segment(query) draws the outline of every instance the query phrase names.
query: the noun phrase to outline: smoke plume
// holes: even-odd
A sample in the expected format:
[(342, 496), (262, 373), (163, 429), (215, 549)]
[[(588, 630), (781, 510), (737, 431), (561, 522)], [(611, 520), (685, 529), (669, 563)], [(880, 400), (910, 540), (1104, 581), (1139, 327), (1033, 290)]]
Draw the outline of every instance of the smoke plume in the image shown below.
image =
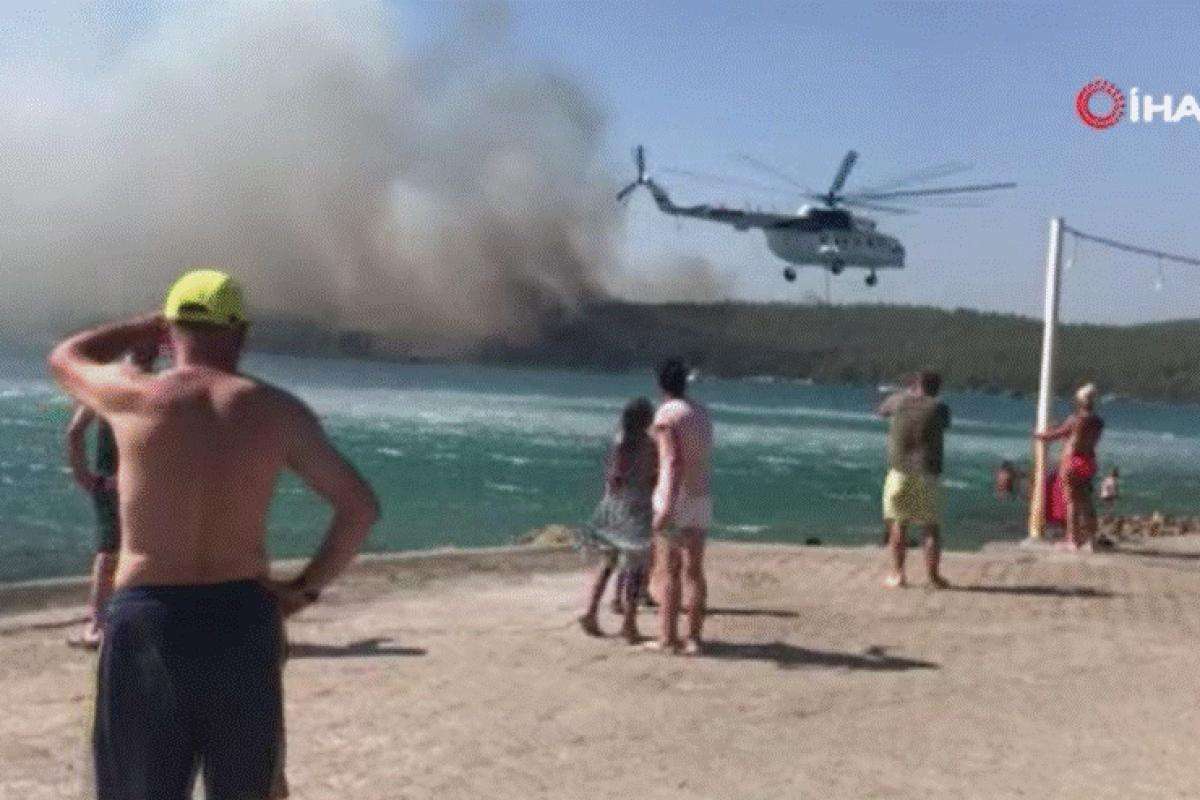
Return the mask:
[(595, 164), (605, 124), (602, 112), (572, 80), (512, 56), (503, 6), (476, 7), (448, 39), (405, 53), (395, 12), (380, 3), (253, 3), (159, 8), (152, 19), (122, 24), (81, 11), (48, 21), (29, 11), (20, 23), (40, 31), (38, 48), (5, 47), (0, 68), (16, 78), (0, 89), (0, 175), (0, 318), (5, 329), (58, 329), (156, 306), (171, 278), (192, 265), (222, 265), (239, 275), (258, 314), (312, 318), (327, 325), (464, 345), (498, 335), (516, 342), (535, 333), (540, 315), (604, 294), (619, 225), (610, 179)]
[(661, 260), (654, 268), (647, 269), (644, 264), (637, 267), (626, 267), (623, 271), (610, 274), (605, 281), (606, 288), (620, 298), (638, 302), (673, 302), (714, 303), (732, 299), (733, 289), (731, 282), (719, 273), (715, 265), (708, 259), (701, 256), (693, 255)]

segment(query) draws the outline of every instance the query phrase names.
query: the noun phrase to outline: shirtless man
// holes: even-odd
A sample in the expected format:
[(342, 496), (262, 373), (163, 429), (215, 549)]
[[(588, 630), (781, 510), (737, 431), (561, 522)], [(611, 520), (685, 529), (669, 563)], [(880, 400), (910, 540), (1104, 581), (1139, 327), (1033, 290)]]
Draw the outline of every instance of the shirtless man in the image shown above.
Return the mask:
[[(88, 608), (88, 620), (81, 632), (68, 638), (69, 646), (93, 650), (99, 647), (103, 630), (104, 608), (112, 591), (120, 537), (120, 530), (115, 481), (118, 456), (110, 425), (86, 406), (77, 405), (67, 429), (67, 457), (75, 482), (92, 499), (96, 517), (96, 543)], [(129, 353), (130, 362), (143, 371), (149, 372), (159, 352), (156, 343)], [(96, 452), (93, 470), (86, 452), (86, 431), (94, 424), (96, 428)]]
[(1103, 432), (1104, 422), (1093, 410), (1097, 393), (1096, 387), (1089, 383), (1078, 390), (1075, 395), (1076, 411), (1059, 426), (1035, 434), (1035, 438), (1044, 442), (1065, 440), (1056, 477), (1067, 500), (1064, 547), (1070, 550), (1077, 550), (1088, 543), (1095, 531), (1096, 516), (1092, 501), (1092, 481), (1098, 470), (1095, 450)]
[[(664, 400), (654, 418), (651, 428), (657, 445), (659, 464), (657, 481), (652, 501), (653, 509), (652, 528), (655, 540), (655, 583), (662, 587), (660, 610), (660, 639), (647, 644), (652, 648), (691, 655), (699, 654), (706, 601), (706, 582), (703, 570), (705, 538), (712, 521), (712, 500), (710, 492), (711, 453), (713, 434), (711, 418), (703, 405), (686, 397), (688, 369), (680, 360), (670, 360), (659, 369), (659, 384)], [(681, 572), (689, 600), (687, 640), (681, 644), (677, 634), (678, 616), (681, 603)]]
[[(198, 766), (203, 768), (208, 797), (262, 800), (274, 791), (282, 743), (281, 618), (310, 605), (353, 558), (379, 513), (372, 490), (331, 446), (312, 412), (291, 395), (236, 372), (247, 325), (238, 285), (216, 270), (198, 270), (182, 276), (168, 292), (164, 312), (102, 327), (68, 338), (48, 356), (53, 376), (70, 394), (110, 422), (121, 455), (117, 475), (122, 533), (117, 572), (101, 649), (93, 742), (98, 798), (189, 799)], [(278, 476), (286, 468), (295, 472), (335, 510), (322, 546), (296, 579), (272, 580), (265, 545), (265, 520)], [(154, 376), (115, 361), (120, 354), (156, 341), (167, 330), (176, 360), (171, 368)]]

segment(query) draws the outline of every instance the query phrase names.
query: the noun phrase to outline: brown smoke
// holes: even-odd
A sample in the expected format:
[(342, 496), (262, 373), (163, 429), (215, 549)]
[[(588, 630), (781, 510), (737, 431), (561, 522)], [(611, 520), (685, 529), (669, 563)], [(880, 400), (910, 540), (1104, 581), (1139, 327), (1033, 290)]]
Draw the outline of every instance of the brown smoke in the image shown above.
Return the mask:
[[(498, 335), (515, 340), (531, 336), (545, 310), (567, 308), (604, 293), (619, 229), (612, 182), (596, 166), (604, 115), (574, 82), (511, 55), (503, 7), (475, 7), (451, 37), (418, 53), (402, 53), (397, 22), (384, 2), (229, 4), (168, 9), (130, 37), (103, 30), (82, 12), (52, 20), (25, 19), (46, 42), (40, 52), (14, 55), (0, 65), (19, 79), (0, 89), (0, 173), (6, 177), (0, 192), (0, 315), (5, 327), (61, 328), (154, 307), (173, 276), (191, 265), (223, 265), (240, 276), (258, 313), (313, 318), (325, 325), (468, 344)], [(105, 40), (120, 40), (88, 59), (53, 50), (53, 42)]]
[(732, 299), (733, 289), (731, 283), (720, 274), (712, 262), (701, 256), (685, 256), (666, 260), (651, 269), (629, 268), (622, 272), (612, 274), (605, 283), (608, 288), (618, 298), (641, 303), (676, 302), (713, 303)]

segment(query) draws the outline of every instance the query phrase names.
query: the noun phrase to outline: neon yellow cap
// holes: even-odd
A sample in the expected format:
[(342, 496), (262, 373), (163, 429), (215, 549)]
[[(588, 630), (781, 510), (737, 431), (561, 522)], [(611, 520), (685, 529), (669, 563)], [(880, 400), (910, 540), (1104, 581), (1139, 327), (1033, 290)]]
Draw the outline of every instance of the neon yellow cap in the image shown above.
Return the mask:
[(197, 269), (180, 276), (168, 291), (163, 308), (164, 317), (169, 321), (179, 321), (196, 322), (222, 326), (232, 326), (248, 322), (244, 308), (241, 287), (229, 274), (215, 269)]

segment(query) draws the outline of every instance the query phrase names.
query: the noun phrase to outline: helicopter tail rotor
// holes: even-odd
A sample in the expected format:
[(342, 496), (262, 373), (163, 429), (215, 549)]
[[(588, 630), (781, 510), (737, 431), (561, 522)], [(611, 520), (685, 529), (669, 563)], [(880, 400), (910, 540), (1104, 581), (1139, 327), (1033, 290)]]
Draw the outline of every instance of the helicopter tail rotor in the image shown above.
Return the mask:
[(630, 194), (639, 186), (648, 184), (649, 180), (646, 169), (644, 147), (638, 144), (633, 151), (634, 160), (637, 170), (637, 175), (636, 180), (623, 188), (617, 193), (616, 198), (619, 202), (625, 201)]

